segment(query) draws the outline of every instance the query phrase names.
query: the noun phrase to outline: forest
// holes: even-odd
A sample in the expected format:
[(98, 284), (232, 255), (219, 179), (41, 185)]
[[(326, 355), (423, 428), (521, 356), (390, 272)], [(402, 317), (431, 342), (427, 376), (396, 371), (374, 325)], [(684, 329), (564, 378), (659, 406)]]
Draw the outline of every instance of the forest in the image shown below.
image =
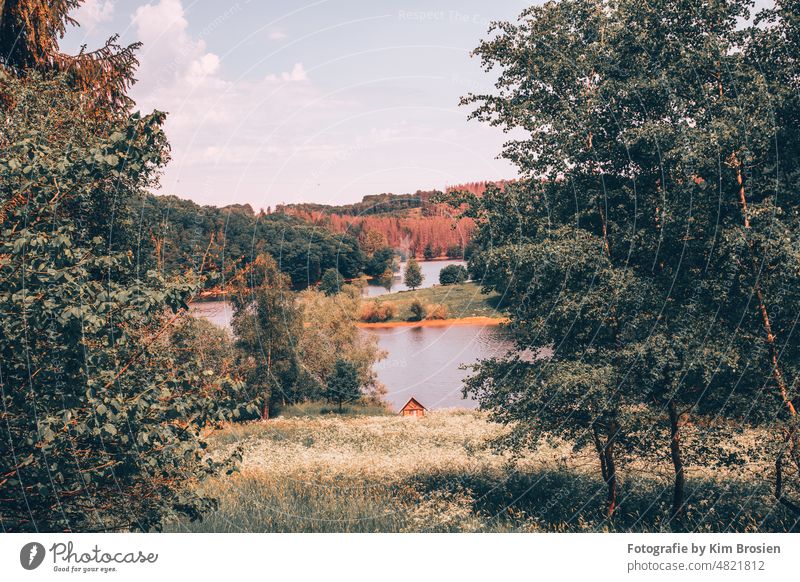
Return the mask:
[[(800, 5), (787, 0), (757, 11), (745, 0), (711, 2), (562, 0), (528, 8), (513, 22), (495, 22), (473, 52), (494, 89), (462, 96), (465, 116), (508, 133), (501, 155), (518, 169), (519, 180), (460, 187), (412, 198), (382, 195), (339, 207), (304, 206), (257, 213), (247, 205), (208, 207), (154, 192), (171, 153), (163, 111), (139, 112), (130, 96), (140, 45), (120, 46), (115, 35), (97, 51), (63, 54), (58, 43), (81, 0), (4, 0), (0, 16), (0, 528), (4, 532), (212, 531), (526, 531), (795, 532), (800, 526), (800, 345), (796, 330), (800, 312)], [(409, 419), (390, 412), (377, 371), (386, 354), (357, 322), (398, 318), (390, 301), (363, 301), (358, 278), (394, 276), (397, 252), (406, 255), (403, 319), (420, 335), (426, 320), (446, 318), (448, 297), (472, 304), (501, 316), (509, 351), (470, 364), (461, 390), (477, 410), (433, 410), (422, 419)], [(203, 291), (223, 286), (232, 315), (228, 330), (191, 316), (190, 305)], [(469, 270), (448, 269), (436, 290), (425, 290), (415, 257), (466, 257)]]

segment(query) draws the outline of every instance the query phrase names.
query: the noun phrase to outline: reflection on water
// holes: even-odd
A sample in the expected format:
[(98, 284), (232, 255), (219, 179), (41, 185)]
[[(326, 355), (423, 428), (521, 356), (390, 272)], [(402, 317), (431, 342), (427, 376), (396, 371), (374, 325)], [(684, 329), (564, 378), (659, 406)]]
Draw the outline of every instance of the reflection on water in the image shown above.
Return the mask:
[[(466, 262), (462, 260), (437, 260), (433, 261), (418, 261), (424, 278), (422, 283), (421, 288), (427, 288), (439, 284), (439, 274), (442, 269), (449, 265), (459, 265), (466, 266)], [(403, 283), (403, 279), (406, 266), (405, 262), (401, 263), (399, 272), (395, 273), (392, 285), (390, 291), (376, 283), (370, 283), (363, 291), (363, 295), (369, 297), (374, 297), (385, 294), (408, 290), (409, 288)]]
[(504, 337), (502, 329), (495, 326), (452, 326), (448, 327), (419, 327), (371, 328), (361, 331), (377, 336), (380, 347), (388, 352), (387, 358), (375, 365), (378, 378), (388, 389), (387, 399), (394, 410), (399, 410), (412, 396), (429, 409), (454, 408), (475, 408), (478, 404), (472, 400), (463, 400), (461, 393), (463, 380), (470, 372), (459, 368), (463, 364), (472, 364), (481, 359), (502, 356), (510, 349), (512, 343)]

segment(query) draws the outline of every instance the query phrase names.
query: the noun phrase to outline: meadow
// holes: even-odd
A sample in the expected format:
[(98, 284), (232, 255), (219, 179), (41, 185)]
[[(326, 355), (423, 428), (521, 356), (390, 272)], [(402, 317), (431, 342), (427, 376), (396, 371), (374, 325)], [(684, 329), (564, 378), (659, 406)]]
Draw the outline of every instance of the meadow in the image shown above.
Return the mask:
[[(240, 471), (205, 483), (202, 491), (220, 499), (219, 507), (200, 522), (172, 522), (168, 531), (211, 532), (510, 532), (671, 531), (668, 519), (671, 490), (669, 459), (650, 459), (645, 463), (624, 468), (619, 510), (613, 521), (604, 517), (604, 485), (597, 475), (596, 460), (590, 453), (576, 454), (567, 443), (543, 447), (515, 459), (492, 451), (490, 441), (504, 430), (477, 411), (436, 411), (419, 420), (384, 414), (315, 415), (303, 416), (296, 409), (291, 415), (262, 422), (232, 425), (211, 436), (214, 454), (225, 454), (239, 447), (243, 456)], [(772, 500), (766, 464), (754, 463), (743, 468), (725, 471), (691, 467), (687, 475), (691, 506), (685, 528), (698, 531), (793, 531), (798, 524)]]

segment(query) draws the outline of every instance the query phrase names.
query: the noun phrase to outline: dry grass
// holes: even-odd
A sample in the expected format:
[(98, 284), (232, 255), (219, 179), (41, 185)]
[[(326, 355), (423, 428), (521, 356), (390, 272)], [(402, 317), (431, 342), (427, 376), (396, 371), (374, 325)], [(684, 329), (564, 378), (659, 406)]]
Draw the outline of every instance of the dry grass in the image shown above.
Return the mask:
[[(312, 417), (278, 418), (265, 423), (237, 424), (213, 436), (217, 453), (223, 454), (238, 446), (243, 452), (241, 472), (206, 484), (206, 492), (220, 499), (220, 508), (198, 524), (172, 524), (175, 531), (365, 532), (434, 531), (538, 531), (669, 530), (666, 518), (671, 495), (669, 479), (656, 474), (669, 475), (668, 461), (656, 466), (656, 473), (641, 477), (634, 466), (621, 491), (622, 509), (612, 523), (603, 516), (604, 485), (598, 478), (593, 455), (573, 453), (568, 445), (545, 447), (515, 460), (492, 452), (487, 444), (503, 430), (475, 411), (441, 411), (419, 419), (390, 416)], [(768, 483), (757, 476), (762, 467), (754, 467), (750, 473), (740, 469), (727, 475), (699, 472), (689, 474), (691, 498), (690, 528), (702, 531), (788, 531), (797, 524), (771, 501)]]

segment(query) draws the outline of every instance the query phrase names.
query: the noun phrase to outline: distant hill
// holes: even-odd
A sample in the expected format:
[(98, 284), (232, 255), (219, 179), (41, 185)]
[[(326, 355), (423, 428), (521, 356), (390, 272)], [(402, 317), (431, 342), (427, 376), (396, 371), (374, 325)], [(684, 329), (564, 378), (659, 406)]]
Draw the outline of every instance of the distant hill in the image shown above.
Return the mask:
[[(387, 193), (364, 196), (361, 202), (345, 205), (325, 205), (307, 203), (276, 206), (277, 213), (298, 217), (307, 222), (323, 226), (336, 233), (349, 233), (362, 239), (372, 230), (383, 235), (391, 247), (419, 257), (426, 255), (436, 257), (444, 256), (461, 257), (469, 245), (475, 228), (474, 220), (459, 216), (448, 205), (436, 203), (435, 198), (441, 191), (425, 191), (419, 190), (412, 194), (397, 194)], [(491, 182), (484, 181), (448, 186), (446, 192), (465, 191), (480, 196), (491, 183), (503, 188), (508, 181)]]

